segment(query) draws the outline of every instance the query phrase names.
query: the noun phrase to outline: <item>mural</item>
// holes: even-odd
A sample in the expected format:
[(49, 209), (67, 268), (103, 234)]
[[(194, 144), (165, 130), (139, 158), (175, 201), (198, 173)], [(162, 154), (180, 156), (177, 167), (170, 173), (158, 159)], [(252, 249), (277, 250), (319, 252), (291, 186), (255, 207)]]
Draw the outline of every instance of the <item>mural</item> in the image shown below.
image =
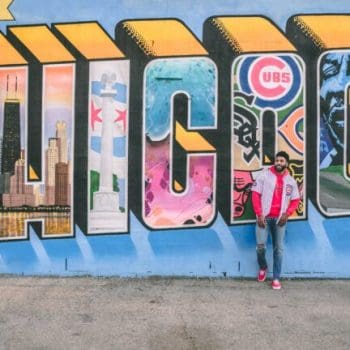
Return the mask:
[[(252, 210), (250, 188), (260, 170), (271, 165), (276, 151), (283, 150), (290, 154), (289, 172), (297, 181), (302, 200), (289, 223), (286, 238), (285, 276), (350, 277), (350, 238), (347, 228), (350, 223), (350, 158), (348, 124), (349, 109), (350, 15), (350, 4), (334, 4), (321, 0), (317, 4), (318, 13), (311, 13), (301, 0), (282, 6), (275, 0), (263, 1), (267, 8), (240, 0), (227, 2), (219, 8), (223, 16), (217, 17), (218, 4), (179, 0), (170, 3), (151, 0), (147, 3), (106, 0), (99, 10), (93, 2), (82, 3), (53, 0), (49, 4), (39, 0), (35, 6), (14, 0), (0, 5), (0, 273), (77, 275), (84, 274), (134, 276), (158, 275), (233, 276), (255, 276), (254, 214)], [(52, 10), (58, 6), (63, 9), (60, 13)], [(195, 7), (199, 15), (191, 16)]]
[[(199, 153), (205, 150), (205, 140), (199, 140), (190, 132), (186, 132), (177, 120), (174, 111), (174, 95), (185, 90), (188, 101), (190, 114), (186, 116), (189, 130), (202, 129), (215, 126), (216, 122), (215, 104), (216, 96), (216, 71), (214, 63), (205, 58), (191, 58), (189, 59), (178, 59), (156, 60), (149, 64), (145, 73), (144, 147), (144, 207), (143, 211), (145, 223), (153, 228), (170, 228), (208, 225), (212, 220), (215, 214), (215, 154)], [(183, 187), (173, 175), (172, 155), (176, 157), (173, 143), (174, 133), (177, 141), (197, 142), (196, 149), (192, 145), (192, 152), (187, 154), (186, 165), (186, 183)], [(212, 151), (216, 150), (211, 146)]]
[(89, 198), (89, 233), (122, 232), (127, 231), (127, 140), (128, 114), (127, 106), (129, 75), (128, 62), (103, 62), (93, 62), (90, 67), (90, 83), (91, 91), (90, 95), (89, 138), (89, 184), (88, 189), (90, 193)]
[(35, 206), (39, 205), (38, 197), (39, 193), (38, 187), (34, 188), (34, 186), (25, 183), (25, 174), (24, 170), (25, 158), (25, 127), (27, 118), (26, 114), (27, 98), (27, 84), (28, 72), (26, 67), (16, 68), (6, 68), (2, 67), (0, 70), (0, 122), (2, 130), (0, 144), (1, 153), (0, 160), (1, 164), (0, 185), (1, 190), (0, 235), (1, 238), (22, 238), (26, 236), (26, 230), (25, 219), (30, 218), (30, 213), (24, 211), (21, 207), (28, 206)]
[(347, 87), (350, 81), (350, 73), (348, 67), (350, 53), (339, 51), (334, 51), (325, 54), (320, 57), (319, 64), (319, 136), (318, 141), (319, 147), (319, 194), (318, 198), (320, 206), (325, 213), (330, 216), (342, 214), (348, 214), (350, 209), (350, 182), (348, 168), (347, 150), (348, 146), (347, 117)]
[(39, 203), (42, 209), (46, 208), (51, 211), (45, 216), (45, 224), (44, 235), (50, 235), (71, 234), (73, 231), (73, 224), (71, 219), (72, 195), (73, 190), (72, 185), (73, 181), (72, 176), (74, 169), (72, 157), (74, 151), (73, 124), (74, 119), (73, 115), (74, 107), (74, 65), (49, 65), (44, 68), (43, 77), (43, 98), (44, 150), (45, 158), (44, 162), (45, 174), (45, 182), (38, 196), (43, 198)]
[[(27, 119), (25, 115), (26, 101), (26, 70), (10, 71), (2, 71), (6, 77), (6, 97), (3, 104), (3, 134), (1, 159), (2, 199), (3, 210), (7, 217), (1, 234), (5, 237), (27, 237), (26, 220), (44, 222), (44, 235), (52, 236), (59, 235), (70, 235), (72, 231), (72, 222), (70, 217), (72, 196), (72, 147), (74, 143), (72, 138), (73, 122), (72, 114), (73, 110), (74, 68), (71, 64), (66, 66), (45, 66), (43, 74), (43, 84), (44, 88), (43, 99), (43, 113), (44, 135), (43, 133), (45, 181), (40, 183), (30, 184), (25, 177), (26, 154), (24, 141), (26, 132)], [(12, 90), (10, 76), (13, 76)]]
[[(282, 148), (289, 153), (291, 159), (289, 167), (294, 168), (298, 162), (299, 169), (297, 181), (302, 195), (304, 185), (303, 181), (304, 175), (303, 161), (304, 157), (304, 118), (305, 114), (304, 99), (304, 71), (301, 59), (294, 55), (245, 55), (235, 60), (232, 71), (234, 84), (233, 89), (233, 138), (232, 145), (233, 173), (232, 186), (234, 190), (232, 216), (235, 221), (242, 221), (255, 220), (255, 216), (249, 201), (250, 187), (263, 165), (272, 166), (274, 154)], [(296, 214), (301, 217), (305, 215), (302, 210)], [(305, 199), (302, 199), (301, 208)]]
[(345, 215), (349, 215), (350, 201), (349, 203), (350, 186), (348, 174), (348, 154), (347, 109), (347, 90), (349, 82), (349, 70), (348, 65), (349, 53), (346, 49), (348, 45), (344, 40), (344, 35), (329, 35), (329, 30), (335, 32), (339, 25), (348, 21), (348, 16), (326, 14), (322, 16), (308, 15), (300, 15), (291, 17), (287, 26), (287, 31), (289, 35), (302, 50), (305, 59), (309, 66), (313, 67), (309, 72), (310, 84), (312, 88), (309, 99), (317, 104), (317, 112), (309, 119), (317, 125), (317, 142), (311, 141), (310, 146), (317, 156), (315, 160), (316, 168), (310, 170), (317, 182), (315, 194), (311, 196), (322, 213), (328, 217)]

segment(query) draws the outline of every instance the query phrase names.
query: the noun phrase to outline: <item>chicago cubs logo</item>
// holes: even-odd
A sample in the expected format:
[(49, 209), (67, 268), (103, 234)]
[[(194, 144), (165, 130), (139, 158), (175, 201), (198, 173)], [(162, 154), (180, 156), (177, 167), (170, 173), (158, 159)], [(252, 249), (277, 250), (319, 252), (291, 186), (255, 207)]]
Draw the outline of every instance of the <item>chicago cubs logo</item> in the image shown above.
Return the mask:
[(267, 107), (278, 108), (285, 107), (292, 103), (299, 92), (301, 87), (301, 75), (300, 68), (295, 59), (290, 56), (250, 56), (242, 60), (239, 75), (239, 83), (243, 91), (256, 96), (255, 103), (258, 106), (263, 108)]
[(290, 68), (282, 59), (275, 57), (263, 57), (256, 60), (251, 66), (249, 70), (249, 76), (250, 84), (254, 93), (261, 98), (266, 99), (277, 99), (284, 95), (291, 88), (292, 82), (292, 73)]

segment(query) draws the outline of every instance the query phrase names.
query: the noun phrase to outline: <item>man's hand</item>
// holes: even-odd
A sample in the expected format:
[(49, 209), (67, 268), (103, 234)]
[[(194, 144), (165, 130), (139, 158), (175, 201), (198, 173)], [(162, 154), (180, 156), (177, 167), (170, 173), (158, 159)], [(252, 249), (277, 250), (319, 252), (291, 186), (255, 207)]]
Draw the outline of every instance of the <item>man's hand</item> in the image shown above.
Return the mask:
[(265, 228), (266, 226), (266, 221), (264, 216), (262, 215), (261, 215), (257, 217), (257, 223), (260, 228)]
[(283, 213), (279, 221), (278, 222), (278, 226), (283, 226), (287, 223), (288, 219), (288, 217), (287, 213)]

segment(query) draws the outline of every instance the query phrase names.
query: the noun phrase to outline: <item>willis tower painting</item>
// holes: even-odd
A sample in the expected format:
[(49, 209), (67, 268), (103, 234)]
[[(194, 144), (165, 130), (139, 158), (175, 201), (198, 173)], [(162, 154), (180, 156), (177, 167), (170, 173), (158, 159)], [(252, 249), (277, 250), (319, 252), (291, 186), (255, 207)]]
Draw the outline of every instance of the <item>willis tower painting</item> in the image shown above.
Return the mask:
[[(15, 164), (18, 159), (20, 159), (20, 103), (18, 99), (14, 98), (13, 99), (7, 98), (4, 104), (4, 116), (3, 131), (2, 150), (1, 173), (6, 174), (8, 173), (12, 175), (14, 174)], [(9, 77), (7, 77), (7, 93), (8, 91), (8, 85)], [(16, 83), (15, 92), (17, 92), (17, 76), (16, 79)]]
[(3, 134), (1, 148), (1, 164), (0, 171), (1, 169), (0, 180), (0, 193), (6, 193), (9, 191), (10, 181), (10, 176), (14, 174), (16, 161), (20, 158), (21, 153), (20, 136), (20, 101), (16, 98), (17, 92), (17, 77), (16, 75), (15, 94), (14, 98), (9, 98), (8, 94), (9, 92), (9, 75), (7, 75), (6, 94), (6, 98), (4, 102), (3, 117)]

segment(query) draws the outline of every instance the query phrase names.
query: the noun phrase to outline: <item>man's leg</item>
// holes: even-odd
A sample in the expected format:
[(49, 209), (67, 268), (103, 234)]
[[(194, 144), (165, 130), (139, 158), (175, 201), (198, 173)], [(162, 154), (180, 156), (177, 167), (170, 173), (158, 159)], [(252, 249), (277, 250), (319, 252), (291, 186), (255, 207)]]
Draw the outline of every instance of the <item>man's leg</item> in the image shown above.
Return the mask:
[(274, 222), (271, 222), (271, 227), (270, 225), (272, 239), (273, 249), (273, 279), (275, 280), (279, 280), (280, 278), (282, 265), (283, 255), (284, 237), (285, 235), (286, 225), (280, 226), (277, 225), (277, 220), (274, 220)]
[(259, 266), (260, 270), (266, 270), (267, 268), (266, 255), (265, 257), (266, 251), (266, 245), (268, 234), (268, 227), (262, 228), (257, 225), (256, 226), (256, 243), (257, 243), (256, 247), (257, 255), (257, 259)]

